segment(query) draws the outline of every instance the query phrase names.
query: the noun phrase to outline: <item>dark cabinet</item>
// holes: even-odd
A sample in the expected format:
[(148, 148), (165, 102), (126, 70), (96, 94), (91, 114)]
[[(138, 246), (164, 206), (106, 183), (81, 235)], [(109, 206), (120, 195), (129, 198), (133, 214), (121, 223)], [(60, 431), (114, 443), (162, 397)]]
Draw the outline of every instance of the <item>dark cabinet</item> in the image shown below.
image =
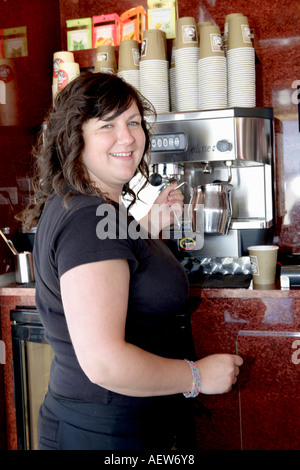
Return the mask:
[(198, 396), (197, 437), (199, 449), (208, 450), (295, 450), (300, 448), (300, 430), (299, 426), (300, 412), (300, 305), (299, 290), (289, 291), (264, 291), (238, 290), (202, 291), (198, 290), (194, 297), (192, 290), (191, 300), (197, 301), (197, 307), (193, 306), (192, 322), (197, 358), (216, 353), (238, 353), (243, 357), (244, 363), (240, 370), (238, 382), (228, 394), (215, 396)]

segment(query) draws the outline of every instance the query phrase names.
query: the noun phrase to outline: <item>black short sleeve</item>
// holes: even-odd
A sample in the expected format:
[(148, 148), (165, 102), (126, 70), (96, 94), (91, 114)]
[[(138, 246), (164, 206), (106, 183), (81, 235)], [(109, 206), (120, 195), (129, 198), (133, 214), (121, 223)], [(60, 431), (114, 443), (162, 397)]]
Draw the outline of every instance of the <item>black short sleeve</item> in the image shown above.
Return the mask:
[[(67, 215), (66, 219), (55, 235), (55, 252), (53, 256), (53, 261), (57, 265), (59, 277), (68, 270), (79, 265), (94, 262), (112, 259), (126, 259), (130, 261), (131, 269), (135, 269), (137, 263), (133, 245), (126, 235), (127, 224), (124, 227), (124, 221), (120, 223), (120, 215), (117, 209), (111, 204), (104, 205), (93, 205), (79, 209)], [(98, 209), (102, 207), (107, 206), (108, 211)]]

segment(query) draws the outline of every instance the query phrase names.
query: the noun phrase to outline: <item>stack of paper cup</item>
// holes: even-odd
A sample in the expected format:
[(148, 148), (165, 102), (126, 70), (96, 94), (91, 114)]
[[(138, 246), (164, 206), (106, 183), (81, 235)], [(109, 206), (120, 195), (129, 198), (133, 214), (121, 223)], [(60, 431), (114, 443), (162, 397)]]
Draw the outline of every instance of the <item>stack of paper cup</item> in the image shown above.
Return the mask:
[(175, 51), (176, 47), (175, 44), (175, 40), (173, 40), (172, 44), (171, 57), (169, 73), (169, 77), (170, 95), (170, 103), (171, 111), (173, 112), (177, 111), (177, 105), (176, 84), (176, 79), (175, 58)]
[(117, 65), (114, 46), (112, 45), (101, 45), (96, 48), (96, 55), (95, 70), (94, 68), (95, 73), (98, 72), (113, 74), (117, 73)]
[(164, 113), (169, 112), (170, 108), (169, 89), (169, 63), (167, 59), (167, 48), (166, 35), (164, 31), (154, 29), (144, 30), (141, 48), (140, 73), (140, 91), (153, 105), (157, 113)]
[(198, 109), (198, 69), (199, 47), (196, 20), (192, 17), (182, 17), (177, 20), (176, 31), (175, 69), (176, 79), (176, 88), (177, 110), (180, 111), (190, 111)]
[(74, 56), (73, 52), (67, 51), (58, 51), (53, 54), (53, 72), (52, 91), (52, 95), (54, 100), (58, 90), (58, 85), (57, 81), (58, 77), (58, 72), (60, 64), (65, 63), (73, 63), (74, 61)]
[(226, 59), (222, 44), (222, 38), (219, 26), (215, 25), (208, 25), (200, 29), (200, 51), (198, 65), (199, 97), (199, 110), (210, 109), (218, 109), (227, 107), (227, 76)]
[(215, 24), (211, 21), (206, 21), (208, 22), (201, 22), (197, 23), (197, 30), (199, 41), (200, 44), (200, 32), (201, 28), (207, 26), (211, 26)]
[(140, 90), (140, 71), (139, 67), (140, 59), (140, 55), (138, 42), (135, 40), (124, 40), (120, 42), (119, 48), (118, 69), (118, 75), (122, 78), (128, 83), (135, 87), (138, 90)]
[(228, 88), (228, 107), (256, 107), (256, 94), (255, 55), (255, 51), (252, 44), (250, 30), (247, 17), (243, 16), (235, 16), (228, 21), (228, 39), (227, 62)]
[(73, 80), (80, 75), (80, 68), (78, 63), (74, 62), (64, 62), (59, 64), (57, 80), (57, 90), (58, 92), (62, 89), (69, 83)]

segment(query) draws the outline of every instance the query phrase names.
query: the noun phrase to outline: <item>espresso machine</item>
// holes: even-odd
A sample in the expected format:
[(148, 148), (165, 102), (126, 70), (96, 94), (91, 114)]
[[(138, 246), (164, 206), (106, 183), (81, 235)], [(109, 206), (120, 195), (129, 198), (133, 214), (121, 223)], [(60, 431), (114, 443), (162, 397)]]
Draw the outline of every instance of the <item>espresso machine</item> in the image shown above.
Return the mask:
[(161, 185), (175, 182), (179, 184), (184, 183), (181, 188), (185, 197), (185, 207), (197, 197), (202, 209), (202, 224), (198, 234), (191, 225), (191, 216), (186, 227), (187, 220), (183, 216), (182, 225), (182, 236), (174, 240), (179, 259), (194, 257), (200, 265), (213, 270), (218, 266), (238, 265), (242, 269), (251, 270), (247, 246), (268, 243), (273, 223), (273, 108), (227, 108), (227, 109), (159, 114), (156, 119), (152, 118), (147, 119), (151, 129), (151, 171), (150, 184)]

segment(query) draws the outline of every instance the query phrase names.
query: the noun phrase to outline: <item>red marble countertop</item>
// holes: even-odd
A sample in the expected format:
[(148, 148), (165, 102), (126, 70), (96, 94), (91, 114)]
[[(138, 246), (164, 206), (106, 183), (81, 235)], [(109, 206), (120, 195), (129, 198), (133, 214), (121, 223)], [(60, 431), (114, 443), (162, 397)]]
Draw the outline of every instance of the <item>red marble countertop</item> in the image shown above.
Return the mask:
[(275, 287), (271, 288), (256, 288), (252, 289), (234, 288), (219, 288), (215, 289), (201, 288), (195, 285), (190, 285), (190, 292), (193, 296), (197, 295), (202, 298), (225, 298), (234, 298), (249, 299), (270, 297), (275, 298), (300, 298), (300, 287), (298, 288), (293, 287), (288, 290), (284, 290)]
[(33, 287), (22, 287), (22, 286), (18, 284), (13, 283), (6, 286), (4, 286), (0, 287), (0, 296), (25, 296), (23, 295), (30, 296), (35, 296), (35, 288)]

